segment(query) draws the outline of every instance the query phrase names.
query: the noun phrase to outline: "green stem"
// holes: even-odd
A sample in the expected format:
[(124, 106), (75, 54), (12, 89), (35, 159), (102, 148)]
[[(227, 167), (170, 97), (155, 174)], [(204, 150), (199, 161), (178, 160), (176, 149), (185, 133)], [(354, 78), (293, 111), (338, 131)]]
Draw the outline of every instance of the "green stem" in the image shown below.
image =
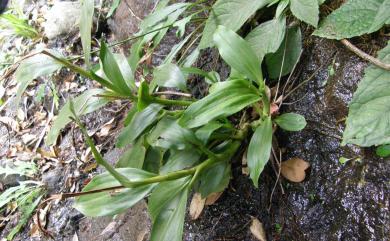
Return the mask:
[(263, 116), (265, 117), (270, 115), (270, 102), (266, 93), (264, 89), (262, 92), (263, 111)]
[(192, 101), (184, 100), (175, 100), (165, 99), (157, 97), (153, 97), (152, 102), (168, 106), (188, 106), (192, 104), (193, 103)]
[(120, 182), (120, 184), (126, 187), (132, 187), (132, 182), (120, 173), (118, 172), (105, 160), (97, 149), (94, 143), (91, 138), (88, 134), (84, 126), (81, 122), (75, 111), (73, 101), (70, 101), (70, 110), (73, 115), (74, 120), (79, 127), (86, 140), (87, 144), (91, 147), (91, 151), (95, 159), (98, 164), (103, 166), (114, 178)]

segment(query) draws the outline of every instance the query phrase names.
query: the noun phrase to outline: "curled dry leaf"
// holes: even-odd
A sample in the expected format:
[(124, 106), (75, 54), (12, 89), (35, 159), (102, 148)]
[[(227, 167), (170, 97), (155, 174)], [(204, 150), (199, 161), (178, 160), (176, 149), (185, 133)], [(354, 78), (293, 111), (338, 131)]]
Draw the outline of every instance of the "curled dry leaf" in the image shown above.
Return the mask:
[(223, 193), (224, 192), (215, 192), (213, 193), (212, 193), (206, 197), (205, 204), (206, 205), (212, 205), (220, 198)]
[(250, 230), (253, 235), (257, 240), (262, 241), (267, 241), (266, 236), (266, 234), (263, 225), (257, 218), (253, 218), (252, 221), (252, 223), (250, 227)]
[(281, 163), (281, 174), (287, 179), (292, 182), (302, 182), (305, 178), (306, 174), (305, 171), (310, 165), (310, 164), (302, 159), (295, 157)]
[(196, 220), (200, 215), (202, 212), (205, 205), (205, 200), (207, 199), (202, 199), (201, 194), (199, 193), (195, 193), (191, 201), (190, 208), (190, 216), (192, 220)]

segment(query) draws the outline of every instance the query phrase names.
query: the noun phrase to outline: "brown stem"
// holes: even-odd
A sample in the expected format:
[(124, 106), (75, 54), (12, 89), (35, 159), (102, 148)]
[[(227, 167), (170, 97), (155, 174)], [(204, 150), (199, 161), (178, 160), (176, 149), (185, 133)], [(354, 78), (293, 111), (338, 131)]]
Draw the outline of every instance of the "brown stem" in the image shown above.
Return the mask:
[(390, 71), (390, 64), (387, 64), (380, 61), (379, 59), (375, 58), (368, 54), (364, 52), (352, 44), (352, 43), (345, 39), (341, 39), (343, 40), (340, 40), (342, 44), (348, 48), (349, 50), (353, 52), (360, 57), (365, 60), (383, 69)]

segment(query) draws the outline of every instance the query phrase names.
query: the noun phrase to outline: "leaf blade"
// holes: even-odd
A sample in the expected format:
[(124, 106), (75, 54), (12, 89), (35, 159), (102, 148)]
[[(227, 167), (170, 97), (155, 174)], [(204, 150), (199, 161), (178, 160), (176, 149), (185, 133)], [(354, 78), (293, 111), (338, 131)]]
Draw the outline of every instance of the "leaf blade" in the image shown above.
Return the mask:
[(251, 139), (248, 149), (247, 158), (250, 175), (251, 179), (252, 179), (255, 186), (258, 187), (258, 180), (260, 175), (269, 159), (271, 151), (272, 143), (272, 122), (270, 117), (267, 117), (257, 128)]

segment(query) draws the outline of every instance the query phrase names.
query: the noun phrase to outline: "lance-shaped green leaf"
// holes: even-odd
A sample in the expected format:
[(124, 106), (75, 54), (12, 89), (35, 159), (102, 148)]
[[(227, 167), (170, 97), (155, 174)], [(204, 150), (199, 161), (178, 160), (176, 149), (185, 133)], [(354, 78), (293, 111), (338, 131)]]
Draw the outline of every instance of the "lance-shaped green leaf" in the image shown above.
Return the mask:
[(291, 11), (295, 17), (315, 27), (317, 27), (319, 18), (319, 4), (318, 0), (291, 0), (290, 7)]
[(140, 29), (144, 31), (149, 29), (156, 25), (162, 21), (167, 20), (168, 16), (175, 12), (175, 11), (184, 9), (190, 5), (190, 3), (176, 3), (160, 9), (149, 15), (144, 19), (140, 25)]
[(58, 70), (62, 67), (62, 64), (58, 62), (52, 58), (46, 55), (42, 54), (38, 54), (33, 56), (22, 61), (15, 73), (15, 77), (17, 82), (19, 83), (16, 96), (15, 103), (14, 101), (15, 106), (19, 105), (20, 100), (23, 93), (26, 89), (29, 84), (35, 79), (41, 76), (49, 75)]
[(213, 92), (202, 99), (190, 105), (184, 112), (182, 117), (179, 121), (180, 125), (190, 128), (199, 127), (213, 120), (229, 116), (260, 100), (260, 95), (257, 89), (249, 82), (245, 80), (240, 79), (234, 80), (216, 83), (213, 88)]
[(123, 76), (120, 68), (114, 56), (110, 51), (107, 46), (104, 42), (101, 42), (100, 57), (102, 68), (105, 74), (112, 84), (119, 90), (120, 90), (120, 94), (126, 95), (130, 95), (131, 91), (125, 80)]
[(272, 122), (270, 117), (265, 118), (261, 124), (257, 127), (255, 132), (252, 137), (248, 148), (247, 159), (250, 175), (251, 179), (252, 179), (255, 186), (258, 187), (258, 179), (270, 157), (271, 150), (272, 144)]
[[(98, 109), (107, 104), (110, 101), (104, 98), (98, 97), (98, 95), (102, 95), (106, 93), (106, 91), (99, 89), (91, 89), (86, 91), (81, 95), (73, 99), (74, 104), (76, 113), (79, 116), (85, 115)], [(70, 117), (72, 114), (69, 107), (70, 107), (69, 100), (61, 109), (50, 130), (46, 138), (46, 145), (53, 145), (57, 139), (61, 129), (65, 127), (71, 121)]]
[(184, 128), (177, 123), (177, 120), (171, 117), (164, 117), (157, 125), (152, 132), (148, 135), (147, 139), (150, 144), (154, 146), (158, 146), (167, 149), (184, 150), (182, 149), (194, 147), (192, 145), (198, 146), (202, 145), (202, 141), (198, 140), (194, 133), (190, 130)]
[(182, 178), (177, 180), (160, 183), (150, 195), (148, 207), (153, 223), (150, 241), (181, 241), (182, 237), (188, 192), (188, 185), (190, 178)]
[(134, 75), (132, 69), (131, 69), (129, 60), (127, 59), (125, 55), (121, 54), (114, 54), (114, 57), (117, 63), (121, 73), (126, 83), (131, 90), (135, 91), (137, 88), (135, 84)]
[(294, 26), (287, 29), (284, 40), (280, 45), (279, 49), (273, 54), (268, 54), (265, 58), (265, 60), (270, 78), (274, 79), (278, 79), (280, 75), (283, 76), (291, 72), (299, 58), (302, 47), (302, 39), (301, 32), (299, 26)]
[(153, 80), (157, 85), (165, 87), (172, 87), (177, 88), (183, 91), (187, 90), (186, 86), (186, 82), (185, 78), (183, 74), (178, 66), (172, 63), (168, 63), (162, 65), (158, 67), (154, 70), (154, 80)]
[(149, 146), (146, 153), (144, 163), (142, 169), (153, 173), (159, 173), (160, 168), (162, 165), (164, 154), (166, 150), (157, 146), (158, 147), (153, 146)]
[(116, 167), (119, 168), (131, 167), (134, 168), (142, 169), (143, 164), (145, 159), (146, 149), (143, 144), (143, 138), (140, 138), (134, 145), (124, 152), (117, 162)]
[(340, 39), (349, 38), (362, 35), (363, 34), (371, 33), (381, 28), (386, 21), (389, 21), (390, 15), (389, 7), (390, 5), (390, 0), (350, 0), (334, 11), (321, 22), (318, 29), (312, 34), (322, 37), (332, 39)]
[(122, 0), (114, 0), (111, 5), (110, 9), (107, 14), (106, 18), (108, 18), (112, 16), (112, 15), (115, 11), (119, 5), (121, 1)]
[(263, 23), (258, 26), (254, 29), (247, 35), (245, 39), (249, 44), (252, 49), (255, 53), (261, 63), (266, 54), (276, 52), (280, 46), (284, 38), (286, 27), (286, 17), (281, 17)]
[(230, 181), (231, 175), (231, 167), (230, 163), (226, 161), (222, 162), (218, 162), (204, 170), (202, 173), (199, 177), (199, 188), (198, 190), (203, 198), (206, 198), (209, 194), (217, 192), (222, 192), (228, 185)]
[(160, 174), (167, 174), (167, 173), (181, 170), (192, 167), (198, 162), (201, 155), (197, 149), (195, 148), (188, 148), (190, 149), (178, 150), (170, 150), (170, 155), (166, 163), (162, 166), (160, 170)]
[(215, 43), (218, 48), (220, 54), (225, 61), (227, 63), (234, 69), (241, 73), (246, 75), (249, 79), (263, 85), (263, 78), (260, 63), (253, 50), (250, 46), (248, 42), (246, 41), (233, 31), (225, 27), (220, 25), (217, 29), (214, 35), (213, 39)]
[(198, 129), (195, 133), (195, 134), (199, 140), (201, 140), (203, 144), (207, 144), (208, 141), (213, 132), (220, 128), (224, 124), (215, 121), (213, 122), (211, 122), (204, 126)]
[(138, 138), (141, 133), (153, 123), (157, 120), (159, 113), (163, 106), (156, 104), (151, 104), (143, 110), (141, 112), (137, 112), (133, 118), (129, 125), (124, 128), (118, 138), (117, 146), (119, 147), (123, 147), (131, 143)]
[(94, 5), (95, 0), (82, 0), (81, 3), (81, 13), (79, 25), (80, 31), (81, 40), (83, 48), (85, 58), (85, 62), (88, 67), (90, 67), (91, 45), (91, 34), (93, 21)]
[[(74, 207), (86, 216), (93, 216), (91, 217), (114, 215), (125, 211), (134, 205), (148, 195), (156, 184), (148, 184), (150, 185), (145, 185), (134, 188), (123, 188), (104, 191), (80, 196), (75, 201)], [(83, 188), (83, 192), (108, 188), (117, 187), (121, 184), (112, 176), (108, 173), (104, 173), (96, 176)], [(138, 181), (155, 176), (154, 174), (139, 169), (131, 168), (118, 168), (117, 171), (128, 178), (132, 181)]]
[(222, 25), (233, 31), (237, 31), (257, 10), (267, 5), (271, 0), (219, 0), (214, 4), (206, 23), (203, 33), (202, 38), (199, 44), (199, 48), (201, 49), (214, 46), (212, 40), (218, 25)]
[[(371, 65), (366, 68), (364, 77), (359, 84), (357, 89), (349, 105), (349, 112), (343, 137), (343, 145), (348, 143), (363, 146), (381, 145), (390, 143), (390, 104), (390, 87), (390, 71)], [(378, 53), (378, 57), (382, 62), (390, 64), (390, 42), (388, 45)]]
[(302, 115), (294, 113), (286, 113), (279, 116), (274, 119), (274, 122), (283, 129), (289, 131), (299, 131), (305, 128), (306, 124), (307, 124), (305, 119)]

